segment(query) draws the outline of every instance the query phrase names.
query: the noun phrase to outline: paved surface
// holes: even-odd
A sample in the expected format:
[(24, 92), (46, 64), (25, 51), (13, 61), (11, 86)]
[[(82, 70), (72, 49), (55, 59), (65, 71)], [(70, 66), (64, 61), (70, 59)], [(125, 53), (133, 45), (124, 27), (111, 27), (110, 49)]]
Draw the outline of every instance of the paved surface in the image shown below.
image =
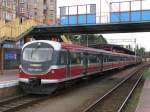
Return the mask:
[(0, 74), (0, 88), (3, 88), (17, 85), (18, 80), (17, 82), (17, 76), (18, 70), (17, 69), (15, 70), (6, 70), (2, 73), (4, 74)]
[[(136, 110), (136, 112), (150, 112), (150, 74), (144, 85), (140, 99), (140, 101)], [(150, 73), (150, 68), (149, 70), (149, 75)]]
[(0, 74), (0, 82), (5, 81), (14, 80), (18, 79), (17, 78), (18, 69), (14, 69), (16, 70), (5, 70), (3, 74)]

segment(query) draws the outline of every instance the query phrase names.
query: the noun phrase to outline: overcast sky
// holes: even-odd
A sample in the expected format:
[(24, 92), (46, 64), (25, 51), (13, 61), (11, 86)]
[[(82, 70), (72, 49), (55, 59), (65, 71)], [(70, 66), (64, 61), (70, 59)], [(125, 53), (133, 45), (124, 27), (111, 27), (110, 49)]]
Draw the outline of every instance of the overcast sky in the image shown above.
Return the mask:
[[(114, 39), (119, 39), (119, 41), (117, 42), (115, 42), (115, 44), (131, 44), (133, 46), (136, 44), (133, 42), (132, 41), (136, 38), (137, 44), (140, 46), (144, 46), (142, 47), (146, 48), (146, 51), (150, 51), (150, 33), (148, 32), (144, 32), (142, 33), (120, 33), (122, 34), (118, 33), (114, 34), (115, 33), (111, 34), (103, 34), (103, 35), (107, 40)], [(59, 15), (59, 7), (62, 6), (80, 5), (87, 4), (96, 4), (96, 11), (98, 14), (99, 17), (100, 8), (99, 10), (100, 2), (100, 0), (57, 0), (58, 9), (57, 11), (57, 15)], [(107, 22), (109, 20), (105, 19), (109, 17), (108, 11), (109, 13), (109, 2), (114, 1), (112, 2), (125, 1), (123, 0), (101, 0), (102, 3), (101, 10), (102, 8), (103, 22)], [(133, 3), (132, 4), (132, 10), (135, 10), (140, 9), (140, 4), (139, 2), (135, 2)], [(125, 3), (121, 4), (121, 10), (124, 10), (122, 11), (129, 9), (129, 5), (128, 3)], [(147, 1), (143, 3), (143, 5), (144, 9), (148, 9), (148, 8), (150, 9), (148, 5), (150, 4), (150, 0), (145, 0)], [(114, 4), (112, 7), (113, 12), (114, 11), (117, 11), (119, 8), (118, 4)], [(132, 42), (124, 42), (121, 43), (120, 40), (121, 39), (129, 39), (129, 41), (132, 40), (130, 41)], [(83, 8), (79, 9), (82, 10), (82, 9)], [(73, 8), (72, 10), (74, 10)]]

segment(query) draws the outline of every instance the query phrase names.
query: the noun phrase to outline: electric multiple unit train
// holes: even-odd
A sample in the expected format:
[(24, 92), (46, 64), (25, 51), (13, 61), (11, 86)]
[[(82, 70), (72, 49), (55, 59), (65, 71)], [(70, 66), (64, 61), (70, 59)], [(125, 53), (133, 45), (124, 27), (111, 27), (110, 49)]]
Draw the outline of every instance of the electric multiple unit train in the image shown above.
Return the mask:
[(109, 70), (118, 68), (122, 68), (126, 66), (138, 63), (141, 61), (140, 57), (136, 57), (132, 55), (125, 54), (112, 52), (103, 50), (85, 47), (77, 45), (70, 44), (66, 44), (58, 42), (46, 40), (36, 40), (38, 41), (34, 41), (26, 43), (22, 49), (21, 62), (19, 76), (19, 84), (23, 90), (27, 93), (36, 94), (49, 94), (56, 90), (59, 86), (60, 85), (70, 81), (75, 80), (79, 78), (83, 78), (96, 73), (98, 73)]

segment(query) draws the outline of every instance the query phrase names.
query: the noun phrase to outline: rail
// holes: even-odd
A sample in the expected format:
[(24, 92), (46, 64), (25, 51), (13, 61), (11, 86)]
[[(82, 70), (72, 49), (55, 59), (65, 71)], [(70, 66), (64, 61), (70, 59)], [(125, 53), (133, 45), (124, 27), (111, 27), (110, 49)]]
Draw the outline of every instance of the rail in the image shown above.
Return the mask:
[[(140, 81), (142, 77), (143, 74), (142, 74), (145, 67), (144, 68), (140, 68), (143, 70), (139, 70), (139, 69), (131, 73), (131, 75), (130, 75), (126, 78), (123, 80), (118, 84), (114, 87), (101, 97), (86, 108), (81, 112), (91, 112), (95, 111), (93, 112), (101, 111), (101, 112), (105, 111), (106, 108), (110, 108), (113, 109), (118, 112), (121, 112), (124, 107), (126, 104), (131, 95)], [(127, 81), (130, 81), (135, 84), (133, 84), (133, 85), (129, 92), (127, 96), (125, 96), (125, 100), (122, 101), (121, 105), (114, 106), (115, 104), (112, 104), (112, 103), (112, 101), (110, 100), (114, 99), (114, 97), (119, 97), (123, 95), (118, 96), (118, 95), (116, 96), (117, 92), (121, 92), (116, 90), (118, 90), (123, 87), (124, 87), (123, 90), (124, 88), (125, 90), (125, 86), (122, 85), (128, 84), (127, 83)], [(136, 82), (135, 83), (131, 81), (133, 78), (136, 79), (135, 76), (137, 77), (138, 75), (138, 78)], [(111, 102), (111, 103), (110, 105), (109, 103)], [(130, 83), (131, 82), (129, 82), (128, 83)], [(127, 87), (129, 87), (128, 85)], [(113, 105), (113, 108), (112, 106), (112, 105)], [(104, 108), (101, 108), (102, 107)], [(103, 110), (100, 110), (101, 109)]]
[(33, 95), (35, 96), (31, 95), (29, 95), (25, 94), (27, 95), (22, 95), (12, 98), (0, 101), (0, 112), (10, 112), (11, 110), (11, 112), (15, 111), (24, 107), (26, 107), (32, 104), (39, 102), (43, 100), (47, 100), (46, 99), (50, 97), (48, 96), (41, 96)]

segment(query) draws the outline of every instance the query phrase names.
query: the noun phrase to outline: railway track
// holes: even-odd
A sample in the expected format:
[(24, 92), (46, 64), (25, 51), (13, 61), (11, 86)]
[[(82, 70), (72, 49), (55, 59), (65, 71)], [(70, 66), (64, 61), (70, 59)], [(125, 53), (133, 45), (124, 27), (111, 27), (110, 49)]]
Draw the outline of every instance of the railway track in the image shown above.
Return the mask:
[(18, 96), (4, 100), (0, 101), (0, 112), (13, 112), (19, 109), (23, 108), (27, 106), (29, 106), (40, 101), (47, 99), (49, 96), (45, 96), (31, 95), (21, 95), (19, 96)]
[(101, 97), (99, 98), (94, 102), (82, 111), (83, 112), (121, 112), (124, 108), (128, 100), (132, 94), (134, 90), (140, 82), (141, 79), (143, 75), (143, 71), (145, 70), (147, 66), (145, 66), (139, 70), (137, 70), (131, 73), (131, 75), (130, 75), (119, 83), (105, 94)]
[[(42, 101), (46, 100), (53, 97), (54, 96), (55, 98), (55, 95), (44, 96), (36, 95), (20, 95), (22, 96), (18, 96), (16, 97), (3, 100), (0, 101), (0, 112), (15, 112), (13, 111), (19, 110), (26, 107), (30, 106), (39, 102)], [(63, 90), (65, 91), (61, 91), (62, 94), (68, 91)], [(90, 112), (87, 108), (84, 112)], [(83, 83), (82, 84), (83, 86)]]

